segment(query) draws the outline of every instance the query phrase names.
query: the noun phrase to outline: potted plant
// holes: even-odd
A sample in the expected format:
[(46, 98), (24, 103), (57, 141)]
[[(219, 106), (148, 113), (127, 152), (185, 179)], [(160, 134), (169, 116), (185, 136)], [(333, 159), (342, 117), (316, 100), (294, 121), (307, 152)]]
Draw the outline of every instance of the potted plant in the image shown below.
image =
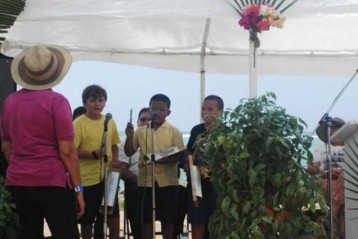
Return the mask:
[(218, 119), (221, 126), (211, 131), (208, 136), (205, 153), (205, 157), (211, 170), (211, 180), (218, 195), (217, 208), (210, 219), (209, 228), (212, 238), (266, 238), (305, 238), (306, 232), (314, 232), (317, 239), (324, 235), (321, 224), (308, 215), (308, 212), (315, 212), (319, 207), (322, 212), (326, 212), (326, 204), (316, 180), (308, 173), (303, 165), (312, 162), (312, 155), (309, 149), (312, 142), (312, 137), (303, 135), (303, 130), (307, 127), (304, 121), (299, 118), (287, 114), (285, 109), (275, 105), (276, 95), (270, 92), (257, 98), (241, 100), (239, 105), (233, 110), (225, 111), (222, 118)]

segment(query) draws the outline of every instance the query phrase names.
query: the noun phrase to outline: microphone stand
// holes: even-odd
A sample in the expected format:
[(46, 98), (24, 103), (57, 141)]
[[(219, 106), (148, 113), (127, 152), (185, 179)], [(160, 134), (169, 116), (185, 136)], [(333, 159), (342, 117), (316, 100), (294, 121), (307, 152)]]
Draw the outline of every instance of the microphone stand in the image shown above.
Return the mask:
[(151, 141), (152, 152), (151, 157), (152, 175), (152, 238), (155, 239), (156, 231), (155, 223), (156, 219), (156, 212), (155, 193), (155, 162), (154, 143), (154, 122), (155, 118), (153, 116), (153, 118), (150, 125), (151, 125)]
[(108, 213), (107, 208), (107, 197), (108, 199), (107, 190), (108, 166), (108, 162), (107, 143), (108, 123), (108, 121), (107, 124), (104, 124), (104, 136), (103, 134), (104, 156), (103, 158), (104, 162), (104, 204), (104, 222), (103, 227), (104, 239), (107, 239), (107, 217)]
[(326, 152), (327, 156), (326, 159), (326, 163), (328, 167), (328, 183), (327, 187), (328, 187), (327, 193), (328, 193), (327, 197), (329, 200), (329, 222), (330, 220), (329, 227), (330, 239), (333, 239), (333, 217), (332, 208), (333, 204), (332, 195), (332, 174), (331, 153), (331, 128), (332, 118), (328, 116), (330, 112), (339, 99), (343, 94), (347, 88), (349, 86), (356, 76), (358, 72), (358, 68), (349, 80), (336, 97), (327, 111), (323, 116), (317, 125), (311, 136), (314, 134), (321, 123), (326, 123), (327, 127), (327, 135)]
[(322, 123), (326, 122), (327, 128), (327, 133), (326, 154), (326, 160), (325, 164), (327, 165), (328, 174), (327, 181), (327, 192), (326, 199), (329, 203), (329, 212), (328, 210), (329, 216), (329, 231), (330, 239), (333, 239), (333, 212), (332, 214), (333, 208), (333, 202), (332, 175), (332, 169), (331, 148), (331, 135), (330, 137), (331, 132), (332, 118), (327, 115)]
[(343, 94), (347, 88), (349, 86), (356, 76), (358, 72), (358, 68), (346, 84), (338, 94), (334, 100), (329, 108), (323, 116), (313, 131), (311, 136), (314, 135), (314, 134), (316, 130), (319, 126), (322, 121), (324, 121), (325, 118), (329, 116), (328, 115), (334, 106), (337, 102), (338, 100)]

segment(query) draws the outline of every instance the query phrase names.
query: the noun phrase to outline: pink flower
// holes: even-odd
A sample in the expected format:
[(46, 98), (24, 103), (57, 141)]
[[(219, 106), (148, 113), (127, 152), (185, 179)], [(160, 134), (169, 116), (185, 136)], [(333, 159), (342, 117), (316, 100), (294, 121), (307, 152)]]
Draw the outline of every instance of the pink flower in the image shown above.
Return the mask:
[(260, 17), (259, 15), (260, 11), (260, 5), (254, 4), (246, 6), (243, 10), (243, 14), (242, 17), (239, 21), (239, 25), (243, 27), (247, 30), (250, 30), (251, 27), (256, 25), (259, 21)]
[(243, 16), (239, 21), (239, 25), (243, 27), (245, 28), (243, 29), (250, 30), (251, 26), (256, 25), (257, 22), (256, 18), (258, 17), (254, 16)]
[(268, 19), (265, 18), (263, 19), (256, 24), (256, 27), (261, 31), (265, 31), (269, 30), (270, 26), (270, 21), (269, 23)]
[(253, 4), (249, 5), (245, 7), (244, 7), (243, 11), (243, 15), (255, 15), (255, 16), (259, 15), (260, 11), (260, 5), (256, 4)]

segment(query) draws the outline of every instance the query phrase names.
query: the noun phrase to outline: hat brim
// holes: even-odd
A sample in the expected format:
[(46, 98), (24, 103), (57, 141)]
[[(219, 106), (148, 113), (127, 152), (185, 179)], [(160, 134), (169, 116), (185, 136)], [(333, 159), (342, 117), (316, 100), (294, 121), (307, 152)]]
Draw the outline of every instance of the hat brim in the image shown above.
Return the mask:
[(52, 45), (42, 45), (54, 54), (55, 57), (57, 58), (58, 66), (54, 74), (50, 79), (42, 81), (38, 81), (31, 78), (26, 74), (25, 69), (24, 62), (24, 58), (30, 49), (25, 50), (15, 57), (12, 62), (11, 67), (11, 73), (14, 81), (19, 85), (26, 89), (33, 90), (40, 90), (49, 89), (59, 84), (63, 79), (67, 73), (70, 67), (72, 62), (72, 58), (70, 53), (66, 50), (64, 48)]

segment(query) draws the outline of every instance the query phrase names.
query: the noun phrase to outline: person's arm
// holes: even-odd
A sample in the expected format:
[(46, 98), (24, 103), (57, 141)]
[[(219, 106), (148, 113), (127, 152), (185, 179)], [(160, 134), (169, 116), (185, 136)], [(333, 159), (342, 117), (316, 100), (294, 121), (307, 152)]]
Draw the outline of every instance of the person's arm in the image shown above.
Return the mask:
[(111, 163), (113, 168), (119, 168), (120, 162), (118, 151), (119, 150), (117, 145), (112, 145), (112, 161)]
[[(309, 164), (311, 165), (308, 165), (307, 170), (310, 174), (315, 175), (320, 174), (322, 178), (328, 178), (329, 176), (329, 171), (319, 167), (313, 164)], [(334, 179), (338, 178), (340, 173), (342, 172), (342, 170), (338, 168), (332, 168), (332, 178)]]
[(99, 150), (87, 151), (77, 150), (78, 157), (85, 160), (99, 160), (101, 156), (103, 156), (102, 150), (98, 149)]
[(133, 160), (138, 160), (137, 158), (139, 154), (140, 153), (132, 155), (131, 158), (127, 157), (124, 151), (124, 144), (125, 142), (122, 143), (120, 143), (118, 149), (119, 160), (120, 162), (119, 167), (119, 171), (122, 179), (126, 182), (137, 182), (137, 175), (136, 175), (131, 171), (129, 170), (130, 164), (129, 162), (133, 162)]
[(129, 182), (137, 182), (137, 177), (134, 173), (129, 170), (129, 164), (124, 162), (121, 162), (119, 166), (119, 169), (121, 177), (124, 181)]
[[(70, 176), (72, 184), (75, 187), (82, 187), (81, 182), (80, 170), (79, 166), (79, 162), (75, 145), (72, 141), (59, 141), (59, 152), (66, 169)], [(78, 212), (78, 217), (82, 216), (84, 212), (85, 206), (84, 200), (83, 197), (83, 193), (81, 190), (80, 192), (76, 192), (76, 198), (78, 206), (79, 211)]]
[(4, 154), (8, 164), (10, 163), (10, 158), (12, 145), (10, 141), (2, 141), (2, 146), (1, 148), (3, 149), (1, 149)]
[(187, 150), (185, 159), (184, 163), (183, 168), (186, 173), (190, 173), (189, 160), (188, 156), (190, 155), (193, 155), (194, 151), (194, 144), (196, 137), (197, 134), (195, 132), (197, 126), (194, 126), (191, 130), (189, 139), (187, 143)]
[(133, 136), (134, 138), (134, 128), (132, 124), (133, 123), (128, 122), (125, 132), (127, 137), (125, 142), (124, 149), (125, 154), (129, 157), (133, 155), (136, 151), (136, 149), (134, 149)]

